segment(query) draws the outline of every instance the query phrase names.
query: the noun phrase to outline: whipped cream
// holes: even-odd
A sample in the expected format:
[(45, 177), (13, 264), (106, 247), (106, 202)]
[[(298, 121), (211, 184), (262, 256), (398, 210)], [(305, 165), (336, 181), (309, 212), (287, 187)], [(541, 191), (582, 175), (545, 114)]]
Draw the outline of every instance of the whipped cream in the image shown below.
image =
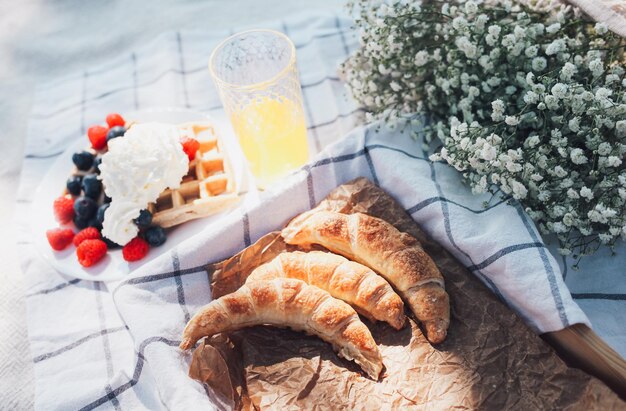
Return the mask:
[(123, 246), (138, 235), (138, 229), (132, 220), (139, 216), (141, 210), (146, 208), (149, 203), (155, 202), (161, 192), (167, 188), (179, 188), (182, 179), (188, 171), (189, 160), (180, 143), (180, 130), (174, 125), (155, 123), (145, 123), (132, 125), (123, 137), (116, 138), (108, 142), (108, 152), (103, 155), (99, 169), (105, 192), (112, 200), (104, 215), (102, 234), (109, 239)]

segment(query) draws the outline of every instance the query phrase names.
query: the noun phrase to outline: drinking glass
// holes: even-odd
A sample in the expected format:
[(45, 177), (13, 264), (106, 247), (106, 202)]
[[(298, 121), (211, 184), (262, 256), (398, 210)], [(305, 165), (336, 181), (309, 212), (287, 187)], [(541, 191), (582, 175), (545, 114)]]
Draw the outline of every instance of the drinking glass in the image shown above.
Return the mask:
[(271, 30), (250, 30), (233, 35), (222, 42), (212, 53), (209, 60), (209, 70), (217, 88), (226, 113), (229, 117), (258, 187), (265, 188), (289, 172), (305, 164), (308, 159), (308, 150), (305, 120), (302, 103), (301, 91), (296, 64), (295, 47), (287, 36), (279, 32)]

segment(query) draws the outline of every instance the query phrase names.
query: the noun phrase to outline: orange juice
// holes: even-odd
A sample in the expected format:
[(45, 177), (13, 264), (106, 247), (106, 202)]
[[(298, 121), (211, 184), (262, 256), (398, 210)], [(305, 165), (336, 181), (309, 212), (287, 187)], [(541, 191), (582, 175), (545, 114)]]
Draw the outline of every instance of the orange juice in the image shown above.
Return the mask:
[(305, 164), (308, 159), (308, 151), (305, 120), (301, 106), (286, 98), (278, 98), (262, 97), (251, 100), (242, 108), (238, 107), (231, 114), (231, 121), (247, 160), (260, 188), (264, 188), (276, 181), (287, 173)]

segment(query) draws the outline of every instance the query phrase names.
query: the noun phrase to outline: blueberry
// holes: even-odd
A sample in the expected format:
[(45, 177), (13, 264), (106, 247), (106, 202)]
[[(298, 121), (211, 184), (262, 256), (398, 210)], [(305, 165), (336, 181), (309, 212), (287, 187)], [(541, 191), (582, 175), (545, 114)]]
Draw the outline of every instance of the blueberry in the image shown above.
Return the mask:
[(94, 161), (93, 168), (94, 166), (94, 171), (96, 174), (100, 174), (100, 170), (99, 167), (102, 161), (102, 157), (96, 157), (96, 158)]
[(139, 215), (134, 221), (137, 226), (141, 229), (150, 226), (150, 225), (152, 221), (152, 214), (146, 209), (142, 209), (144, 210), (141, 210)]
[(102, 181), (98, 180), (97, 175), (93, 174), (84, 176), (82, 182), (82, 187), (85, 195), (95, 200), (99, 197), (102, 190)]
[(72, 176), (67, 180), (66, 185), (67, 191), (71, 194), (75, 196), (80, 195), (82, 187), (81, 183), (82, 181), (82, 177), (80, 176)]
[(107, 142), (113, 139), (118, 137), (123, 136), (126, 131), (126, 128), (122, 126), (115, 126), (110, 129), (107, 134), (106, 138)]
[(95, 216), (97, 209), (97, 204), (92, 198), (84, 196), (76, 198), (74, 205), (74, 210), (77, 217), (79, 217), (85, 221), (85, 224), (87, 224), (91, 218)]
[(100, 230), (102, 229), (102, 225), (98, 220), (96, 216), (95, 216), (88, 220), (87, 225), (87, 226), (96, 228), (96, 229)]
[(89, 170), (92, 166), (94, 161), (94, 155), (86, 151), (81, 152), (73, 153), (72, 160), (76, 166), (80, 170), (85, 171)]
[(83, 217), (76, 214), (73, 219), (74, 224), (76, 227), (76, 228), (81, 230), (85, 228), (89, 225), (89, 220)]
[(103, 224), (105, 213), (106, 209), (111, 205), (108, 203), (104, 203), (99, 207), (97, 211), (96, 216), (97, 219), (100, 224)]
[(118, 244), (107, 238), (103, 236), (102, 239), (107, 245), (108, 249), (112, 249), (119, 248), (122, 246)]
[(152, 226), (145, 230), (144, 235), (145, 240), (149, 243), (149, 245), (154, 247), (162, 245), (166, 240), (166, 236), (165, 231), (162, 227), (158, 226)]

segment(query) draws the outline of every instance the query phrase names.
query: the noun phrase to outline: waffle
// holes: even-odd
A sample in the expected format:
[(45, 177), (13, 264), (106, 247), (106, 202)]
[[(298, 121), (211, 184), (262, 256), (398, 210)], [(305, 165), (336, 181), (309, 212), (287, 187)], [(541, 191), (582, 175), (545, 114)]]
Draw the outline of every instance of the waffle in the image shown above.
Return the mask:
[[(206, 121), (180, 124), (181, 136), (191, 137), (199, 141), (200, 145), (194, 160), (190, 161), (188, 173), (183, 177), (180, 187), (176, 189), (166, 189), (159, 196), (155, 203), (148, 204), (147, 209), (153, 214), (152, 222), (164, 228), (175, 226), (191, 220), (215, 214), (227, 208), (238, 200), (235, 180), (231, 165), (225, 152), (221, 141), (217, 137), (213, 126)], [(74, 167), (71, 176), (83, 176), (94, 173), (93, 167), (87, 171), (82, 171)], [(86, 150), (95, 155), (103, 155), (107, 150), (96, 151), (90, 148)], [(96, 201), (100, 206), (105, 200), (103, 189), (101, 195)], [(64, 195), (69, 193), (64, 189)]]
[(206, 122), (180, 124), (181, 135), (197, 139), (201, 144), (196, 154), (195, 159), (190, 162), (188, 173), (183, 177), (180, 187), (176, 189), (167, 189), (163, 191), (155, 202), (148, 205), (148, 209), (153, 215), (153, 222), (165, 228), (174, 226), (190, 220), (203, 217), (220, 212), (238, 200), (233, 172), (228, 158), (225, 154), (221, 141), (217, 138), (214, 130), (210, 123)]

